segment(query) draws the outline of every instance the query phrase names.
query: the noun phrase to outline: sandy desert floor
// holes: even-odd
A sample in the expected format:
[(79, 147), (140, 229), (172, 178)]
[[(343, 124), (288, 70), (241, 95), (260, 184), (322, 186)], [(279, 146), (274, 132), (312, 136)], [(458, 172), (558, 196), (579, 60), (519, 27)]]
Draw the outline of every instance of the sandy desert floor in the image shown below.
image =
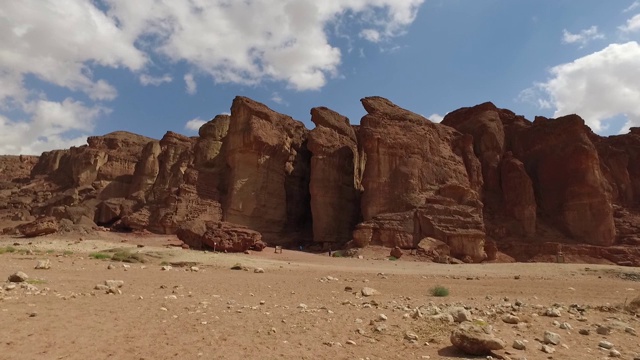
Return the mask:
[[(463, 306), (470, 310), (474, 320), (492, 324), (496, 335), (508, 344), (500, 354), (512, 359), (606, 359), (618, 355), (598, 346), (601, 340), (610, 341), (623, 359), (634, 359), (640, 352), (640, 339), (633, 330), (640, 328), (639, 319), (618, 307), (640, 295), (640, 273), (637, 269), (598, 265), (537, 263), (449, 265), (418, 262), (403, 258), (395, 261), (386, 260), (381, 251), (367, 250), (362, 258), (333, 258), (326, 255), (287, 251), (276, 255), (270, 247), (261, 253), (225, 254), (187, 250), (166, 246), (172, 238), (155, 236), (138, 237), (112, 234), (85, 238), (50, 236), (30, 240), (0, 236), (0, 276), (4, 279), (18, 270), (29, 275), (28, 285), (1, 283), (0, 300), (0, 359), (473, 359), (451, 347), (449, 336), (457, 324), (432, 317), (438, 312), (447, 313), (451, 307)], [(146, 254), (146, 263), (124, 263), (91, 258), (115, 248), (127, 248), (129, 252)], [(559, 334), (561, 341), (552, 355), (540, 351), (545, 330)], [(107, 280), (123, 280), (122, 294), (111, 294), (93, 288)], [(447, 297), (432, 297), (429, 289), (439, 285), (449, 289)], [(519, 325), (507, 324), (501, 319), (508, 312), (520, 318)], [(36, 262), (50, 259), (51, 269), (35, 271)], [(370, 297), (361, 296), (362, 287), (372, 287), (380, 293)], [(552, 307), (560, 308), (560, 317), (545, 317), (546, 310)], [(514, 350), (511, 344), (517, 339), (525, 341), (526, 350)], [(599, 325), (611, 329), (610, 335), (600, 335), (596, 330)], [(160, 270), (167, 263), (186, 265)], [(407, 333), (416, 334), (418, 341), (407, 340)], [(247, 270), (230, 270), (238, 262)], [(585, 308), (584, 316), (579, 316), (575, 308)], [(589, 330), (589, 335), (580, 335), (579, 330)]]

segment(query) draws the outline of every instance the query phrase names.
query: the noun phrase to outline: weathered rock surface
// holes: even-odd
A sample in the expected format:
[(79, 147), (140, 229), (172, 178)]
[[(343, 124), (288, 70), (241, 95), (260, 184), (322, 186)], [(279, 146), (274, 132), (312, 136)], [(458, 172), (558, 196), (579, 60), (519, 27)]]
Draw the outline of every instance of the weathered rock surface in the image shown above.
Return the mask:
[(252, 250), (261, 251), (265, 246), (260, 233), (238, 225), (222, 222), (208, 222), (198, 220), (186, 222), (178, 228), (177, 233), (178, 238), (188, 244), (191, 249), (215, 249), (215, 251), (230, 252), (243, 252), (247, 250)]
[(56, 219), (52, 217), (44, 217), (36, 220), (32, 222), (21, 225), (18, 228), (19, 232), (26, 237), (34, 237), (51, 234), (57, 232), (59, 228), (58, 223)]
[(283, 234), (311, 229), (311, 221), (309, 183), (311, 154), (306, 147), (308, 131), (302, 123), (288, 116), (277, 113), (260, 103), (244, 97), (236, 97), (232, 103), (230, 124), (225, 146), (225, 156), (228, 167), (227, 178), (228, 184), (226, 196), (223, 205), (225, 221), (247, 226), (263, 234), (266, 240), (271, 243), (281, 243)]
[(360, 191), (361, 174), (358, 147), (356, 133), (349, 123), (347, 118), (327, 108), (321, 107), (311, 109), (311, 119), (317, 126), (309, 133), (308, 148), (312, 153), (310, 179), (311, 210), (313, 218), (313, 233), (315, 242), (344, 244), (351, 239), (353, 230), (360, 218)]
[[(99, 225), (116, 229), (175, 234), (183, 223), (233, 223), (222, 228), (249, 229), (263, 234), (265, 241), (274, 245), (307, 245), (312, 241), (331, 249), (376, 245), (404, 249), (415, 249), (418, 256), (436, 261), (531, 260), (556, 262), (559, 250), (569, 259), (600, 259), (626, 266), (640, 266), (640, 131), (633, 127), (628, 134), (602, 138), (590, 131), (576, 114), (556, 119), (538, 118), (533, 122), (490, 103), (452, 111), (439, 125), (377, 96), (361, 99), (367, 113), (359, 125), (350, 125), (348, 119), (324, 107), (311, 109), (311, 119), (317, 126), (309, 132), (302, 123), (245, 97), (235, 98), (230, 115), (219, 115), (201, 127), (198, 136), (188, 137), (168, 131), (160, 141), (121, 131), (88, 138), (88, 145), (46, 152), (39, 156), (0, 156), (0, 219), (13, 222), (3, 233), (45, 234), (55, 231), (87, 231)], [(228, 234), (218, 238), (234, 238)], [(229, 245), (229, 249), (245, 247)]]
[(504, 157), (500, 169), (500, 175), (505, 211), (519, 222), (521, 234), (527, 236), (534, 235), (536, 230), (537, 208), (534, 192), (533, 184), (526, 171), (522, 162), (512, 156), (512, 152), (507, 152)]
[(599, 158), (595, 147), (589, 137), (590, 132), (581, 118), (576, 115), (571, 115), (556, 119), (549, 119), (538, 117), (531, 127), (516, 133), (513, 152), (516, 157), (521, 159), (534, 182), (538, 205), (547, 217), (569, 236), (594, 245), (612, 245), (615, 238), (612, 204), (607, 182), (601, 171)]
[(470, 322), (464, 322), (457, 327), (451, 334), (450, 338), (451, 344), (468, 355), (489, 355), (491, 351), (503, 349), (506, 345), (504, 341), (494, 336), (489, 326), (483, 326), (475, 325)]
[(387, 100), (379, 97), (371, 97), (360, 100), (368, 114), (362, 118), (359, 131), (363, 149), (367, 157), (367, 161), (362, 181), (364, 189), (362, 200), (362, 209), (364, 220), (369, 220), (380, 214), (410, 211), (425, 204), (428, 198), (444, 185), (455, 184), (471, 188), (477, 186), (471, 179), (476, 179), (479, 166), (471, 166), (471, 172), (466, 166), (462, 153), (470, 148), (461, 149), (458, 141), (464, 136), (451, 128), (433, 123), (421, 116), (401, 108)]

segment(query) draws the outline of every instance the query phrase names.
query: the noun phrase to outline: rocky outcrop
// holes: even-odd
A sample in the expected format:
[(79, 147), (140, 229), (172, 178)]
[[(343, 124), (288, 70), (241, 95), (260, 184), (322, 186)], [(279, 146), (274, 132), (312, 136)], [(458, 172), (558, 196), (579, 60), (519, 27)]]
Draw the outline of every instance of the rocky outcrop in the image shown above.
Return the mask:
[(26, 237), (34, 237), (46, 235), (55, 233), (59, 230), (57, 220), (53, 217), (42, 217), (32, 222), (21, 225), (17, 228), (20, 233)]
[[(322, 106), (311, 110), (311, 119), (317, 126), (310, 132), (302, 123), (245, 97), (235, 98), (229, 115), (220, 115), (203, 125), (193, 138), (169, 132), (159, 141), (121, 131), (88, 139), (88, 145), (43, 153), (40, 157), (0, 157), (0, 219), (22, 223), (48, 215), (57, 221), (60, 231), (94, 228), (99, 225), (121, 230), (137, 230), (174, 235), (183, 224), (197, 223), (198, 235), (185, 235), (193, 248), (207, 246), (201, 237), (208, 231), (230, 251), (242, 249), (255, 238), (244, 230), (258, 231), (272, 245), (308, 245), (311, 241), (328, 248), (376, 246), (415, 250), (423, 257), (442, 262), (448, 256), (472, 262), (504, 258), (500, 251), (516, 259), (535, 258), (535, 253), (553, 253), (545, 244), (563, 244), (564, 253), (583, 257), (587, 253), (621, 264), (635, 264), (635, 252), (626, 250), (640, 243), (640, 129), (632, 128), (629, 134), (602, 138), (590, 131), (576, 114), (556, 119), (538, 118), (533, 122), (490, 103), (452, 111), (439, 125), (377, 96), (361, 99), (367, 113), (358, 125), (350, 125), (347, 118)], [(517, 249), (526, 249), (527, 256), (521, 256)]]
[(266, 240), (271, 243), (280, 243), (287, 240), (286, 235), (310, 229), (311, 222), (309, 184), (310, 164), (310, 154), (306, 147), (308, 131), (302, 123), (287, 116), (275, 112), (264, 105), (244, 97), (236, 97), (233, 102), (229, 129), (225, 144), (225, 156), (228, 167), (227, 177), (228, 185), (223, 207), (225, 221), (247, 226), (262, 233)]
[(196, 220), (187, 222), (181, 225), (176, 233), (179, 239), (193, 249), (210, 249), (223, 252), (243, 252), (249, 250), (261, 251), (265, 247), (260, 233), (249, 229), (245, 227), (223, 222), (216, 222)]
[(308, 148), (312, 152), (309, 187), (311, 199), (310, 203), (313, 220), (313, 234), (315, 242), (330, 243), (340, 245), (345, 243), (351, 239), (353, 229), (360, 219), (360, 187), (359, 157), (356, 133), (349, 123), (347, 118), (327, 108), (321, 107), (311, 109), (311, 119), (317, 126), (309, 133)]
[(522, 162), (512, 156), (512, 152), (507, 152), (504, 157), (500, 169), (500, 175), (504, 206), (506, 213), (518, 221), (519, 225), (518, 234), (526, 236), (534, 235), (536, 231), (537, 207), (534, 193), (533, 184), (526, 171)]
[(593, 138), (600, 158), (602, 171), (611, 188), (611, 192), (612, 200), (621, 205), (633, 207), (640, 205), (640, 128), (631, 128), (629, 134), (608, 137), (604, 138), (596, 137)]
[(105, 199), (119, 195), (125, 196), (131, 181), (131, 177), (143, 147), (152, 139), (142, 136), (122, 131), (118, 131), (102, 136), (94, 136), (87, 138), (88, 145), (73, 147), (68, 150), (57, 150), (43, 153), (31, 173), (33, 177), (45, 175), (64, 187), (77, 187), (91, 184), (95, 181), (106, 181), (102, 189), (109, 193), (104, 195)]
[(29, 181), (30, 174), (32, 169), (38, 161), (38, 156), (21, 155), (17, 156), (9, 155), (0, 155), (0, 182), (10, 182), (23, 183)]
[(556, 119), (549, 119), (538, 117), (531, 127), (517, 132), (513, 147), (513, 154), (524, 163), (527, 172), (533, 181), (538, 206), (547, 218), (567, 234), (577, 240), (596, 245), (612, 245), (615, 239), (615, 232), (611, 196), (608, 190), (609, 186), (600, 168), (600, 160), (595, 147), (588, 136), (590, 132), (581, 118), (576, 115), (571, 115)]
[(362, 118), (359, 132), (362, 147), (367, 157), (367, 161), (362, 182), (364, 189), (362, 200), (362, 211), (364, 220), (369, 220), (379, 214), (409, 211), (425, 204), (428, 197), (434, 194), (442, 185), (453, 184), (469, 187), (476, 186), (469, 179), (477, 179), (478, 175), (474, 173), (480, 166), (467, 166), (462, 155), (468, 149), (460, 149), (466, 145), (470, 145), (461, 140), (463, 135), (449, 127), (432, 123), (425, 118), (395, 105), (386, 99), (375, 97), (361, 99), (364, 107), (368, 114)]
[(348, 246), (362, 248), (367, 246), (374, 245), (393, 248), (398, 247), (402, 249), (410, 249), (414, 248), (414, 223), (413, 219), (414, 215), (414, 211), (409, 211), (398, 213), (389, 213), (381, 214), (368, 221), (358, 224), (353, 232), (352, 239)]
[(434, 238), (442, 241), (448, 245), (451, 256), (470, 262), (481, 262), (487, 258), (485, 251), (485, 229), (482, 214), (482, 204), (479, 200), (477, 193), (467, 188), (457, 185), (449, 185), (440, 189), (437, 194), (429, 199), (428, 203), (416, 210), (414, 220), (414, 239), (419, 242), (426, 237)]
[(505, 149), (505, 136), (504, 127), (500, 117), (499, 109), (492, 103), (489, 102), (472, 107), (462, 108), (449, 113), (444, 118), (441, 123), (445, 125), (450, 126), (463, 133), (473, 136), (473, 146), (475, 155), (479, 158), (482, 165), (482, 176), (486, 190), (500, 192), (500, 162)]
[(360, 137), (367, 160), (363, 178), (362, 213), (366, 223), (358, 225), (354, 233), (354, 245), (379, 244), (392, 247), (413, 248), (425, 237), (432, 237), (441, 240), (449, 245), (454, 256), (469, 257), (474, 261), (481, 261), (487, 256), (484, 252), (484, 227), (482, 219), (482, 204), (475, 190), (480, 190), (482, 183), (479, 161), (473, 153), (471, 136), (460, 133), (447, 126), (432, 123), (425, 118), (401, 108), (384, 98), (364, 98), (362, 102), (368, 114), (361, 120)]

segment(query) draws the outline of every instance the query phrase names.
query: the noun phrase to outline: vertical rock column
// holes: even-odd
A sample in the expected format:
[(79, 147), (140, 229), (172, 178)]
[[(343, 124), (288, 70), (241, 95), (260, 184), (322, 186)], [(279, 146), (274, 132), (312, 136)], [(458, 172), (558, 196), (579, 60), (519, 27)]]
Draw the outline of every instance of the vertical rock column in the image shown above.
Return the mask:
[(346, 117), (324, 107), (318, 107), (311, 110), (311, 120), (317, 125), (309, 134), (308, 148), (312, 152), (310, 188), (311, 200), (311, 208), (313, 219), (313, 237), (315, 243), (334, 243), (340, 245), (345, 243), (351, 239), (353, 230), (360, 218), (360, 195), (358, 173), (358, 150), (356, 134)]

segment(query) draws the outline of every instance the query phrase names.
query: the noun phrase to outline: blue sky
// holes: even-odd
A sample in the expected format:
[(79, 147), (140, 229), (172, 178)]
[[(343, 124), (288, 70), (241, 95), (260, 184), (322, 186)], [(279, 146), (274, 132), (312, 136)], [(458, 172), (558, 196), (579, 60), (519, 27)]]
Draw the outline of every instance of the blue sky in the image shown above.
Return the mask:
[(197, 124), (228, 111), (235, 95), (248, 96), (306, 123), (311, 128), (309, 109), (316, 106), (329, 106), (357, 123), (364, 113), (358, 99), (377, 94), (435, 121), (451, 110), (488, 101), (533, 119), (534, 115), (555, 116), (578, 112), (596, 132), (606, 135), (626, 132), (630, 126), (640, 126), (640, 2), (631, 0), (604, 1), (598, 0), (322, 0), (242, 1), (228, 0), (23, 0), (0, 3), (0, 153), (33, 153), (85, 143), (86, 137), (123, 129), (159, 139), (168, 130), (190, 135), (197, 135)]

